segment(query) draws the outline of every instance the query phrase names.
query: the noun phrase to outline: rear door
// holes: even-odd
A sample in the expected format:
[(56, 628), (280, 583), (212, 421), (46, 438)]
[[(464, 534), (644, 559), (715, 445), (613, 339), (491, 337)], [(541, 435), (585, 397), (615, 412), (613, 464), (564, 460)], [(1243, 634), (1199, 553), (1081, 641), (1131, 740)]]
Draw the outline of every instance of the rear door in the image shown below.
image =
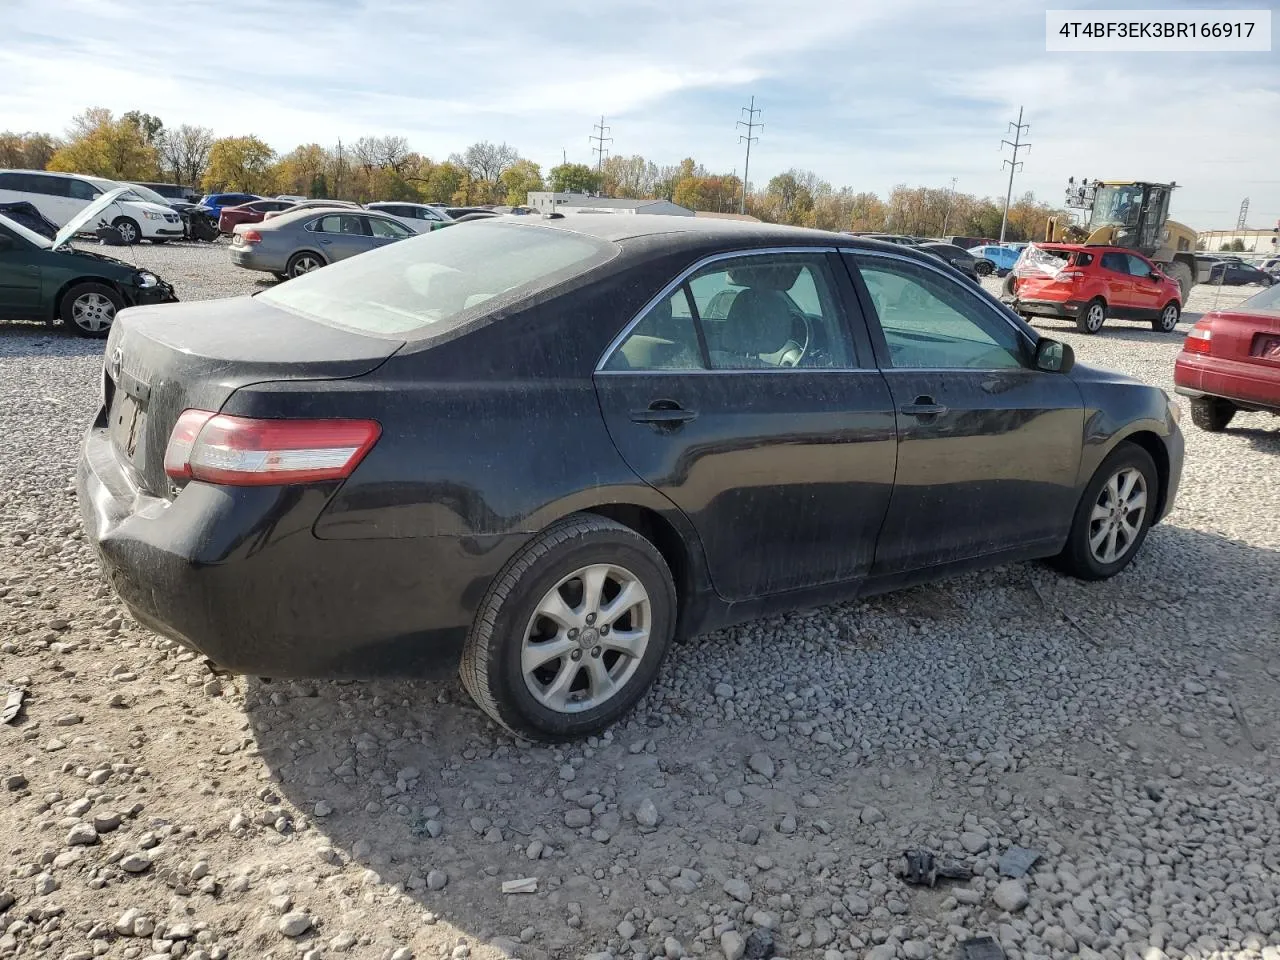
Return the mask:
[(1163, 285), (1159, 283), (1148, 262), (1135, 254), (1125, 254), (1132, 283), (1131, 289), (1134, 308), (1148, 315), (1156, 315), (1164, 305), (1163, 301), (1164, 293)]
[(898, 455), (893, 496), (879, 541), (873, 574), (887, 576), (1006, 551), (1058, 547), (1065, 536), (1078, 499), (1076, 483), (1082, 453), (1083, 413), (1081, 393), (1069, 376), (1038, 371), (1031, 364), (1031, 340), (999, 307), (944, 270), (896, 255), (860, 251), (847, 257), (871, 321), (871, 335), (897, 411)]
[(328, 214), (315, 221), (311, 228), (315, 235), (321, 251), (331, 263), (372, 249), (374, 244), (365, 218), (351, 214)]
[(1105, 285), (1105, 297), (1111, 314), (1118, 317), (1127, 316), (1137, 305), (1134, 294), (1134, 283), (1129, 271), (1127, 255), (1123, 252), (1112, 251), (1102, 253), (1097, 271), (1098, 275)]
[(848, 306), (854, 303), (850, 281), (832, 250), (804, 249), (745, 253), (710, 259), (667, 288), (617, 339), (594, 376), (598, 399), (614, 445), (638, 476), (676, 503), (698, 530), (716, 592), (734, 602), (820, 584), (861, 579), (869, 571), (893, 484), (896, 439), (891, 395), (873, 359), (864, 325), (849, 325)]

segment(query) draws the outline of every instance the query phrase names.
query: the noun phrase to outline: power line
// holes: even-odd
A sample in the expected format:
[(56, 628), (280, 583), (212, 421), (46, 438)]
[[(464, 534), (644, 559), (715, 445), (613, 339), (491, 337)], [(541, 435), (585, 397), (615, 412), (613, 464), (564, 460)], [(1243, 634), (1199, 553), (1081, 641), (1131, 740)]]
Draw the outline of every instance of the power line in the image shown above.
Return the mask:
[(1010, 171), (1009, 180), (999, 240), (1000, 244), (1004, 242), (1013, 182), (1015, 172), (1023, 167), (1023, 162), (1018, 160), (1019, 151), (1025, 149), (1029, 151), (1031, 144), (1021, 140), (1024, 131), (1029, 131), (1030, 123), (1022, 124), (1023, 108), (1020, 107), (1017, 124), (1010, 122), (1009, 127), (1015, 135), (1013, 142), (1003, 138), (1001, 142), (1001, 150), (1005, 144), (1013, 148), (1012, 159), (1006, 157), (1002, 161), (1002, 167), (1007, 165)]
[(754, 96), (752, 96), (749, 107), (741, 108), (741, 113), (747, 114), (748, 120), (737, 120), (737, 126), (746, 127), (747, 131), (746, 135), (740, 135), (739, 140), (746, 143), (746, 156), (744, 166), (744, 176), (742, 182), (742, 193), (740, 205), (740, 214), (745, 214), (745, 206), (746, 192), (748, 188), (749, 163), (751, 144), (759, 139), (753, 132), (757, 129), (763, 129), (763, 123), (756, 122), (755, 117), (762, 112), (762, 108), (754, 108)]
[(597, 155), (597, 169), (601, 171), (603, 161), (608, 149), (604, 144), (612, 142), (612, 137), (604, 136), (612, 129), (604, 124), (605, 117), (602, 115), (599, 123), (593, 127), (593, 135), (588, 139), (595, 144), (592, 149)]

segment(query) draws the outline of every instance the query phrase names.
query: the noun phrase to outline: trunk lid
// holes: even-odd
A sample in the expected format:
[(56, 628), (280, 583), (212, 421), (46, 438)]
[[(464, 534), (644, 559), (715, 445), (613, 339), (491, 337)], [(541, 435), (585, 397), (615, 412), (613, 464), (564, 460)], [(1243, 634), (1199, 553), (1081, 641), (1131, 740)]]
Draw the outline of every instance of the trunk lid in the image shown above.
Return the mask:
[(1273, 367), (1280, 367), (1280, 313), (1269, 315), (1258, 312), (1241, 312), (1229, 309), (1212, 312), (1209, 317), (1212, 321), (1211, 355)]
[(103, 399), (112, 445), (138, 487), (155, 496), (169, 496), (171, 486), (163, 468), (164, 451), (174, 424), (185, 408), (219, 411), (236, 389), (262, 381), (307, 380), (321, 381), (357, 377), (372, 371), (403, 345), (403, 340), (361, 334), (314, 322), (251, 297), (130, 308), (118, 314), (105, 348)]

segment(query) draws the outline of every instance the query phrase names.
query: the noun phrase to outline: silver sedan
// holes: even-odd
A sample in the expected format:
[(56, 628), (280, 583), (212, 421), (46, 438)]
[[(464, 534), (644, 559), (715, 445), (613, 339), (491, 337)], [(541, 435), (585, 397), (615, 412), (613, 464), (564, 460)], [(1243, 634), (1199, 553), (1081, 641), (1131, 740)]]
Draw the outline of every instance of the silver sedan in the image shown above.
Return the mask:
[(326, 265), (415, 235), (413, 231), (393, 217), (372, 212), (330, 208), (289, 211), (262, 223), (237, 225), (234, 229), (230, 252), (232, 263), (242, 268), (270, 273), (282, 279), (298, 276)]

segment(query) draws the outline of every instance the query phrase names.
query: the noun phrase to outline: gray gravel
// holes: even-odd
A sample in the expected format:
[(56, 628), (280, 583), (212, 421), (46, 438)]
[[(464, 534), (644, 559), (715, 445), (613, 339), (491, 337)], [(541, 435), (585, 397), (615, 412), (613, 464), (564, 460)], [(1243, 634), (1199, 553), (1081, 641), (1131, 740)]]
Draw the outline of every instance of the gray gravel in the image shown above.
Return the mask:
[[(106, 590), (81, 535), (71, 486), (78, 436), (95, 406), (102, 344), (32, 327), (0, 327), (0, 426), (7, 441), (0, 494), (0, 679), (29, 691), (19, 723), (0, 728), (0, 956), (221, 959), (246, 952), (374, 957), (752, 957), (768, 939), (780, 956), (847, 960), (945, 957), (967, 936), (990, 932), (1012, 957), (1201, 958), (1215, 952), (1278, 960), (1280, 939), (1280, 672), (1274, 652), (1280, 612), (1280, 420), (1242, 414), (1222, 436), (1187, 428), (1188, 459), (1177, 509), (1130, 570), (1107, 584), (1078, 584), (1037, 565), (1008, 567), (890, 596), (747, 624), (678, 647), (635, 715), (602, 737), (563, 747), (530, 747), (492, 727), (453, 683), (286, 683), (213, 676), (198, 658), (136, 626)], [(1117, 322), (1093, 338), (1047, 320), (1039, 327), (1074, 344), (1080, 361), (1113, 367), (1168, 388), (1180, 338)], [(137, 247), (140, 263), (174, 281), (183, 300), (253, 291), (260, 281), (229, 266), (223, 246)], [(967, 867), (974, 878), (920, 890), (896, 875), (902, 850), (921, 846)], [(1001, 876), (1001, 855), (1016, 845), (1041, 854), (1023, 879)], [(1195, 290), (1182, 330), (1216, 293)], [(1251, 291), (1223, 290), (1224, 303)]]

